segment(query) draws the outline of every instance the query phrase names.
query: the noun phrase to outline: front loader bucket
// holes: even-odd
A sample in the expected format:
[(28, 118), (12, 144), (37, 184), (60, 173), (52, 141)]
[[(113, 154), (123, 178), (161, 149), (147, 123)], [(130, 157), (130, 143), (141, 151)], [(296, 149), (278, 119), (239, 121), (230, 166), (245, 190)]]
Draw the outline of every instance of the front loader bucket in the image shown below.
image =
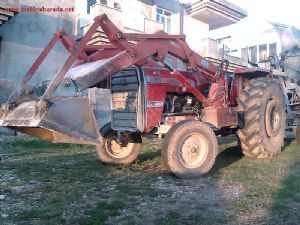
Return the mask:
[(39, 109), (36, 105), (37, 101), (30, 101), (22, 103), (12, 110), (2, 112), (2, 116), (0, 118), (0, 125), (32, 136), (36, 136), (42, 139), (51, 141), (67, 143), (88, 144), (98, 144), (100, 141), (100, 136), (99, 131), (92, 108), (87, 97), (55, 97), (50, 99), (47, 107)]

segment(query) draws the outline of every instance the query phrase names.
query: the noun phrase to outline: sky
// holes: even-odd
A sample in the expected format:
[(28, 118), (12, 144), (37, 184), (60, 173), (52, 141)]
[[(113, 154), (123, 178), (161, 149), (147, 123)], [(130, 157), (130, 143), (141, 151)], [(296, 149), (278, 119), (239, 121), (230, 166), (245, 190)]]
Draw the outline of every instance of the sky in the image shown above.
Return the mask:
[(285, 0), (281, 1), (271, 0), (228, 0), (231, 2), (247, 10), (248, 16), (252, 18), (257, 17), (257, 19), (264, 19), (272, 22), (276, 22), (294, 26), (300, 29), (300, 9), (298, 0)]

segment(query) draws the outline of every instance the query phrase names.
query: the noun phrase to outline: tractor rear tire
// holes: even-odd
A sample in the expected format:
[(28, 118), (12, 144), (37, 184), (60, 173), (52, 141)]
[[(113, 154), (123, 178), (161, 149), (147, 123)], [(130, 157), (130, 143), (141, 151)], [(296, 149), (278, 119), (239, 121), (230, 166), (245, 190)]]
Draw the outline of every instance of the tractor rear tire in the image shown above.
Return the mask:
[(109, 122), (101, 131), (101, 143), (96, 146), (97, 153), (99, 158), (103, 163), (108, 164), (116, 165), (121, 164), (129, 164), (135, 161), (141, 151), (142, 147), (142, 139), (140, 134), (134, 133), (129, 133), (127, 139), (122, 143), (117, 142), (117, 132), (111, 129), (111, 126)]
[(256, 158), (269, 158), (281, 152), (282, 147), (284, 146), (284, 142), (286, 122), (285, 99), (284, 101), (283, 91), (278, 80), (273, 78), (257, 78), (250, 81), (248, 85), (244, 89), (238, 100), (239, 104), (240, 110), (244, 112), (244, 127), (237, 132), (240, 141), (242, 150), (245, 156)]
[(300, 145), (300, 124), (298, 124), (296, 132), (296, 140), (299, 145)]
[(217, 141), (216, 136), (211, 128), (207, 125), (199, 121), (184, 121), (176, 124), (172, 127), (166, 135), (164, 141), (162, 149), (162, 158), (164, 163), (170, 171), (180, 178), (191, 178), (198, 177), (207, 173), (208, 173), (214, 164), (218, 151), (218, 145)]

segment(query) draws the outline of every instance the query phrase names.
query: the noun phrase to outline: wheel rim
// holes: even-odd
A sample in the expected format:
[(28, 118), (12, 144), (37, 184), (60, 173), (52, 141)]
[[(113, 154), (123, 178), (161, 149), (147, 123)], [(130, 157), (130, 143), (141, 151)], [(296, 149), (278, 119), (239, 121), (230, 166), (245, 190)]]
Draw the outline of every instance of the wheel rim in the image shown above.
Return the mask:
[(133, 147), (133, 143), (131, 143), (128, 141), (123, 141), (122, 143), (118, 143), (114, 138), (108, 138), (106, 142), (106, 149), (108, 153), (109, 154), (113, 157), (116, 158), (121, 159), (119, 158), (124, 158), (131, 154)]
[(200, 166), (206, 159), (208, 154), (208, 144), (204, 136), (200, 134), (192, 134), (188, 136), (184, 139), (184, 140), (181, 147), (180, 156), (181, 161), (186, 167), (191, 168), (196, 168)]
[(266, 110), (266, 131), (268, 136), (270, 137), (274, 137), (278, 135), (281, 129), (281, 113), (280, 108), (276, 101), (272, 100), (270, 102), (269, 100)]

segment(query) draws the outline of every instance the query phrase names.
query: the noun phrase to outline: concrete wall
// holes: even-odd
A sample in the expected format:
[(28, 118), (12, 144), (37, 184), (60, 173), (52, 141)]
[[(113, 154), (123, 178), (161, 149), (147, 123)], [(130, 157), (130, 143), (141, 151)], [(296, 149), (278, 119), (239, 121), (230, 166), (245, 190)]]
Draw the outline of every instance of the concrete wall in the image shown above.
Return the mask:
[(1, 105), (6, 102), (11, 95), (15, 89), (15, 82), (10, 80), (0, 79), (0, 105)]
[[(0, 28), (0, 36), (2, 36), (2, 43), (0, 55), (0, 78), (12, 80), (19, 82), (22, 77), (37, 57), (53, 36), (54, 32), (63, 28), (71, 35), (74, 31), (75, 12), (20, 12)], [(39, 82), (46, 79), (51, 79), (58, 71), (68, 56), (62, 45), (58, 44), (38, 71), (32, 83)], [(33, 0), (5, 0), (0, 2), (0, 5), (6, 7), (27, 7), (31, 6), (38, 7), (75, 7), (75, 0), (49, 0), (45, 1)]]

